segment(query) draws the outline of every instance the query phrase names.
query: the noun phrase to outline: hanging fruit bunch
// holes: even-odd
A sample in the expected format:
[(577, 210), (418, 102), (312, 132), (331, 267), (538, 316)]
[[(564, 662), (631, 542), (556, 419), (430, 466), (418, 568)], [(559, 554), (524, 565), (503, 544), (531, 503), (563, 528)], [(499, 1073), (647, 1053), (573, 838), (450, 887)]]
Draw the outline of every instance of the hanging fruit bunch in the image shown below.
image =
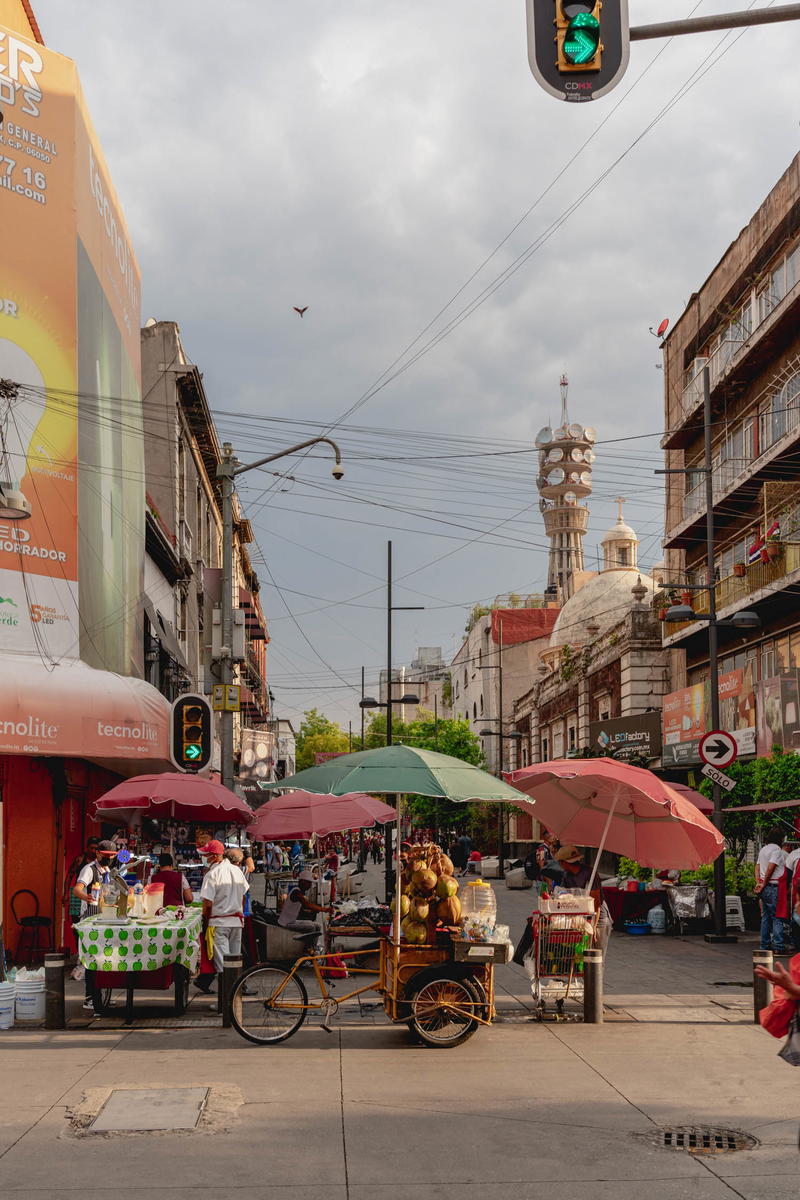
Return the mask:
[(454, 867), (450, 858), (436, 844), (426, 843), (411, 846), (406, 855), (406, 864), (401, 874), (401, 928), (406, 941), (416, 945), (435, 940), (436, 929), (441, 926), (458, 926), (461, 914), (461, 904), (458, 898), (458, 883), (454, 877)]

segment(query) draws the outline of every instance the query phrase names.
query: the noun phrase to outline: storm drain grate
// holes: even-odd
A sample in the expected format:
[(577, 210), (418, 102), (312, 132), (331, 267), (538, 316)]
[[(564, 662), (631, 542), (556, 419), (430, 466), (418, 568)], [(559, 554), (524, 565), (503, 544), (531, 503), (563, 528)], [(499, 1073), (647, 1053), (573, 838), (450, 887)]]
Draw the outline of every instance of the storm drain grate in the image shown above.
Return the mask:
[(718, 1154), (752, 1149), (758, 1145), (757, 1139), (743, 1131), (710, 1127), (682, 1126), (671, 1126), (660, 1129), (654, 1139), (656, 1145), (665, 1148), (686, 1151), (697, 1154)]

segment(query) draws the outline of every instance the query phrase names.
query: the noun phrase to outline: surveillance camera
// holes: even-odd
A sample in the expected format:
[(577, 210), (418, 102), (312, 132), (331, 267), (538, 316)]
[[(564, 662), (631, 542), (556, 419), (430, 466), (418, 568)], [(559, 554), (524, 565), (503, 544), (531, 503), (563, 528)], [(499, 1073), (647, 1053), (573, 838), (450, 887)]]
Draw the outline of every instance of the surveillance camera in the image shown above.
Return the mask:
[(337, 481), (342, 479), (344, 475), (344, 470), (341, 464), (336, 463), (332, 470), (332, 475)]

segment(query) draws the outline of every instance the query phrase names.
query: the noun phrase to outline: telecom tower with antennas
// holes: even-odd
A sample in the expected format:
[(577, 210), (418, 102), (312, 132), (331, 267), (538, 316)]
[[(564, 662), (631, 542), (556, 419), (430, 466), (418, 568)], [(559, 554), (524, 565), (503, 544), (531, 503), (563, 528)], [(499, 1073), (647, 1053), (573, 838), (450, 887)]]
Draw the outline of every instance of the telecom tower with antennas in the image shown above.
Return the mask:
[(561, 424), (554, 430), (548, 425), (539, 431), (535, 443), (539, 453), (539, 473), (537, 484), (546, 532), (550, 541), (546, 597), (562, 604), (572, 595), (574, 574), (584, 570), (583, 539), (588, 524), (589, 508), (582, 501), (592, 493), (592, 464), (596, 457), (592, 447), (596, 440), (596, 432), (593, 428), (570, 422), (567, 408), (568, 378), (563, 374), (560, 381), (561, 401)]

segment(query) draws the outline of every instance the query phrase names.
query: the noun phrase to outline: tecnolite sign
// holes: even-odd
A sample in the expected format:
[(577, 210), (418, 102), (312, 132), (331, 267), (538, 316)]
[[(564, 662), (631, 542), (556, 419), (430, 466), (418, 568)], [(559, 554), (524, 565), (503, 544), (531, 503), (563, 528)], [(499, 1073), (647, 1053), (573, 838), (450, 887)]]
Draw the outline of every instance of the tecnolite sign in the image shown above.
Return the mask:
[(593, 749), (621, 759), (629, 758), (634, 754), (642, 753), (651, 758), (660, 757), (662, 746), (661, 723), (661, 712), (657, 711), (601, 721), (591, 722), (589, 726), (589, 741)]

